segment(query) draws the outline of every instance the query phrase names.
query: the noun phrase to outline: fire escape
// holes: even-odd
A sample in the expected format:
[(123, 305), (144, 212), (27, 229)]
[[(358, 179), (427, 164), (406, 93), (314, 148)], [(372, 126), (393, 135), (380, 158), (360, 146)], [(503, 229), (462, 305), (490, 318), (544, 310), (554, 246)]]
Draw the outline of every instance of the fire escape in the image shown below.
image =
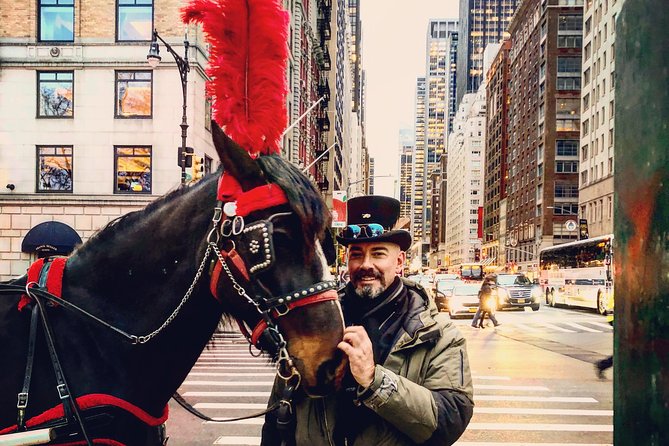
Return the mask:
[(330, 184), (327, 178), (327, 170), (328, 162), (330, 158), (329, 153), (325, 153), (327, 149), (327, 134), (330, 130), (331, 124), (328, 115), (328, 108), (331, 94), (328, 79), (328, 72), (332, 69), (332, 64), (328, 47), (328, 43), (332, 38), (331, 23), (332, 0), (318, 0), (318, 14), (317, 25), (320, 36), (320, 45), (314, 48), (314, 54), (320, 70), (320, 77), (317, 90), (319, 97), (324, 98), (318, 109), (316, 120), (320, 136), (314, 155), (317, 158), (322, 155), (315, 167), (315, 171), (314, 175), (318, 186), (322, 193), (329, 190)]

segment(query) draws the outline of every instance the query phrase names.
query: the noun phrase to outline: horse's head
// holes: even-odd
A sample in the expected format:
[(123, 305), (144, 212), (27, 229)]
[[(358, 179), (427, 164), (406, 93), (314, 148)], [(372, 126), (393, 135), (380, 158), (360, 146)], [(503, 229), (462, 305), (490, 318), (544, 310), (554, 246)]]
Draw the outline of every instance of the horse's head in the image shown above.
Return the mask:
[[(347, 364), (337, 346), (343, 335), (343, 317), (336, 297), (335, 282), (330, 273), (322, 245), (329, 220), (326, 205), (312, 184), (296, 167), (276, 156), (261, 156), (255, 161), (213, 122), (213, 139), (224, 170), (219, 186), (218, 196), (223, 205), (222, 220), (217, 231), (209, 236), (221, 247), (223, 257), (232, 252), (224, 266), (221, 262), (212, 287), (217, 295), (225, 294), (226, 311), (249, 326), (253, 343), (278, 359), (279, 373), (287, 377), (297, 369), (300, 382), (307, 394), (318, 397), (327, 394), (338, 388)], [(290, 358), (285, 357), (286, 350), (281, 347), (285, 339)]]

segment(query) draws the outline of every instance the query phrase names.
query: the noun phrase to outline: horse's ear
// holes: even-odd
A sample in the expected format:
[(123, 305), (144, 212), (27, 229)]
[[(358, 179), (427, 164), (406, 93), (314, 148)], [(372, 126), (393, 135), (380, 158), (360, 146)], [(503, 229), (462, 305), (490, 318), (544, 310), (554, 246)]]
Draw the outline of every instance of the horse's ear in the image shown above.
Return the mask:
[(248, 153), (231, 139), (225, 133), (213, 119), (211, 123), (213, 141), (224, 171), (233, 176), (240, 184), (244, 190), (246, 190), (266, 184), (263, 172), (255, 161), (250, 157)]

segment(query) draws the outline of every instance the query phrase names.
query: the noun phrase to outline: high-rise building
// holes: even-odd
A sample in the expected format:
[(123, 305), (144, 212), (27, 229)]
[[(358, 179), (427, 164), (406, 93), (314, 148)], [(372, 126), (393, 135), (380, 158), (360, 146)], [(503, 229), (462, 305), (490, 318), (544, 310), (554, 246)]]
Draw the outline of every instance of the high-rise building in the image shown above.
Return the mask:
[(414, 127), (415, 135), (415, 147), (413, 159), (413, 185), (412, 210), (413, 214), (411, 223), (413, 241), (416, 242), (422, 241), (423, 237), (424, 225), (425, 191), (425, 140), (426, 110), (425, 77), (417, 78), (415, 102), (415, 123)]
[(446, 206), (446, 253), (452, 266), (476, 260), (476, 250), (480, 250), (479, 223), (478, 219), (483, 202), (482, 190), (484, 157), (486, 111), (485, 89), (481, 88), (478, 93), (464, 95), (454, 121), (454, 130), (449, 136), (449, 148), (447, 170), (448, 184)]
[(410, 219), (412, 214), (412, 202), (413, 192), (412, 188), (413, 178), (413, 166), (414, 144), (414, 138), (413, 129), (401, 129), (399, 133), (400, 158), (399, 169), (399, 190), (400, 212), (400, 218), (406, 218)]
[[(615, 95), (615, 57), (616, 19), (625, 1), (585, 1), (584, 10), (583, 49), (583, 72), (581, 128), (580, 150), (579, 215), (581, 219), (587, 219), (590, 237), (613, 233), (613, 202)], [(565, 46), (579, 44), (578, 36), (565, 36), (561, 42)]]
[(581, 47), (563, 46), (566, 37), (579, 37), (582, 29), (582, 2), (578, 0), (565, 3), (559, 0), (527, 0), (520, 5), (509, 28), (511, 35), (509, 96), (510, 106), (507, 205), (507, 260), (524, 270), (536, 268), (540, 248), (576, 239), (576, 232), (567, 228), (565, 222), (575, 216), (578, 210), (578, 154), (580, 111), (581, 65)]
[(448, 135), (452, 130), (453, 122), (457, 109), (457, 67), (458, 55), (457, 51), (458, 45), (458, 32), (450, 32), (447, 43), (449, 60), (447, 84), (448, 92), (448, 123), (446, 129)]
[(451, 47), (452, 41), (449, 34), (457, 32), (458, 23), (456, 19), (441, 20), (433, 19), (429, 21), (426, 42), (425, 115), (425, 124), (423, 128), (425, 145), (425, 162), (423, 183), (425, 187), (424, 195), (423, 224), (425, 242), (430, 243), (429, 237), (432, 231), (431, 226), (433, 218), (431, 178), (434, 170), (438, 169), (441, 156), (446, 152), (446, 144), (447, 126), (449, 121), (450, 89), (453, 80)]
[(458, 34), (457, 101), (459, 103), (464, 94), (477, 91), (483, 79), (483, 52), (486, 46), (491, 43), (499, 43), (502, 39), (521, 0), (460, 0), (460, 25)]
[(484, 210), (482, 256), (490, 265), (500, 265), (502, 261), (499, 247), (504, 245), (503, 235), (500, 230), (500, 202), (506, 198), (507, 176), (508, 165), (507, 160), (508, 150), (509, 96), (508, 92), (509, 78), (509, 53), (512, 42), (508, 39), (503, 41), (486, 75), (486, 88), (487, 112), (485, 158), (484, 187)]

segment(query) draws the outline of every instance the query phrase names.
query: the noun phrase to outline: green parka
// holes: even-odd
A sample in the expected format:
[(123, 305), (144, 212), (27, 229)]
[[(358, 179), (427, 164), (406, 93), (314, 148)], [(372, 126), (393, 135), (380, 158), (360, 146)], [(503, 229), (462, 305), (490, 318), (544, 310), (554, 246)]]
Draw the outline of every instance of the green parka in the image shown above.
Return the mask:
[[(409, 308), (403, 328), (384, 363), (376, 366), (374, 382), (366, 389), (358, 388), (355, 404), (364, 406), (375, 413), (369, 418), (369, 423), (352, 438), (335, 434), (344, 417), (338, 404), (339, 394), (315, 400), (301, 394), (295, 395), (293, 402), (296, 420), (294, 441), (286, 443), (301, 446), (401, 446), (421, 444), (445, 446), (453, 444), (463, 433), (473, 414), (473, 388), (465, 340), (446, 314), (438, 312), (436, 306), (419, 285), (403, 279), (403, 284), (408, 290)], [(281, 438), (276, 428), (274, 414), (268, 414), (263, 429), (262, 446), (281, 445)], [(282, 393), (284, 382), (277, 379), (269, 403), (274, 404)]]

